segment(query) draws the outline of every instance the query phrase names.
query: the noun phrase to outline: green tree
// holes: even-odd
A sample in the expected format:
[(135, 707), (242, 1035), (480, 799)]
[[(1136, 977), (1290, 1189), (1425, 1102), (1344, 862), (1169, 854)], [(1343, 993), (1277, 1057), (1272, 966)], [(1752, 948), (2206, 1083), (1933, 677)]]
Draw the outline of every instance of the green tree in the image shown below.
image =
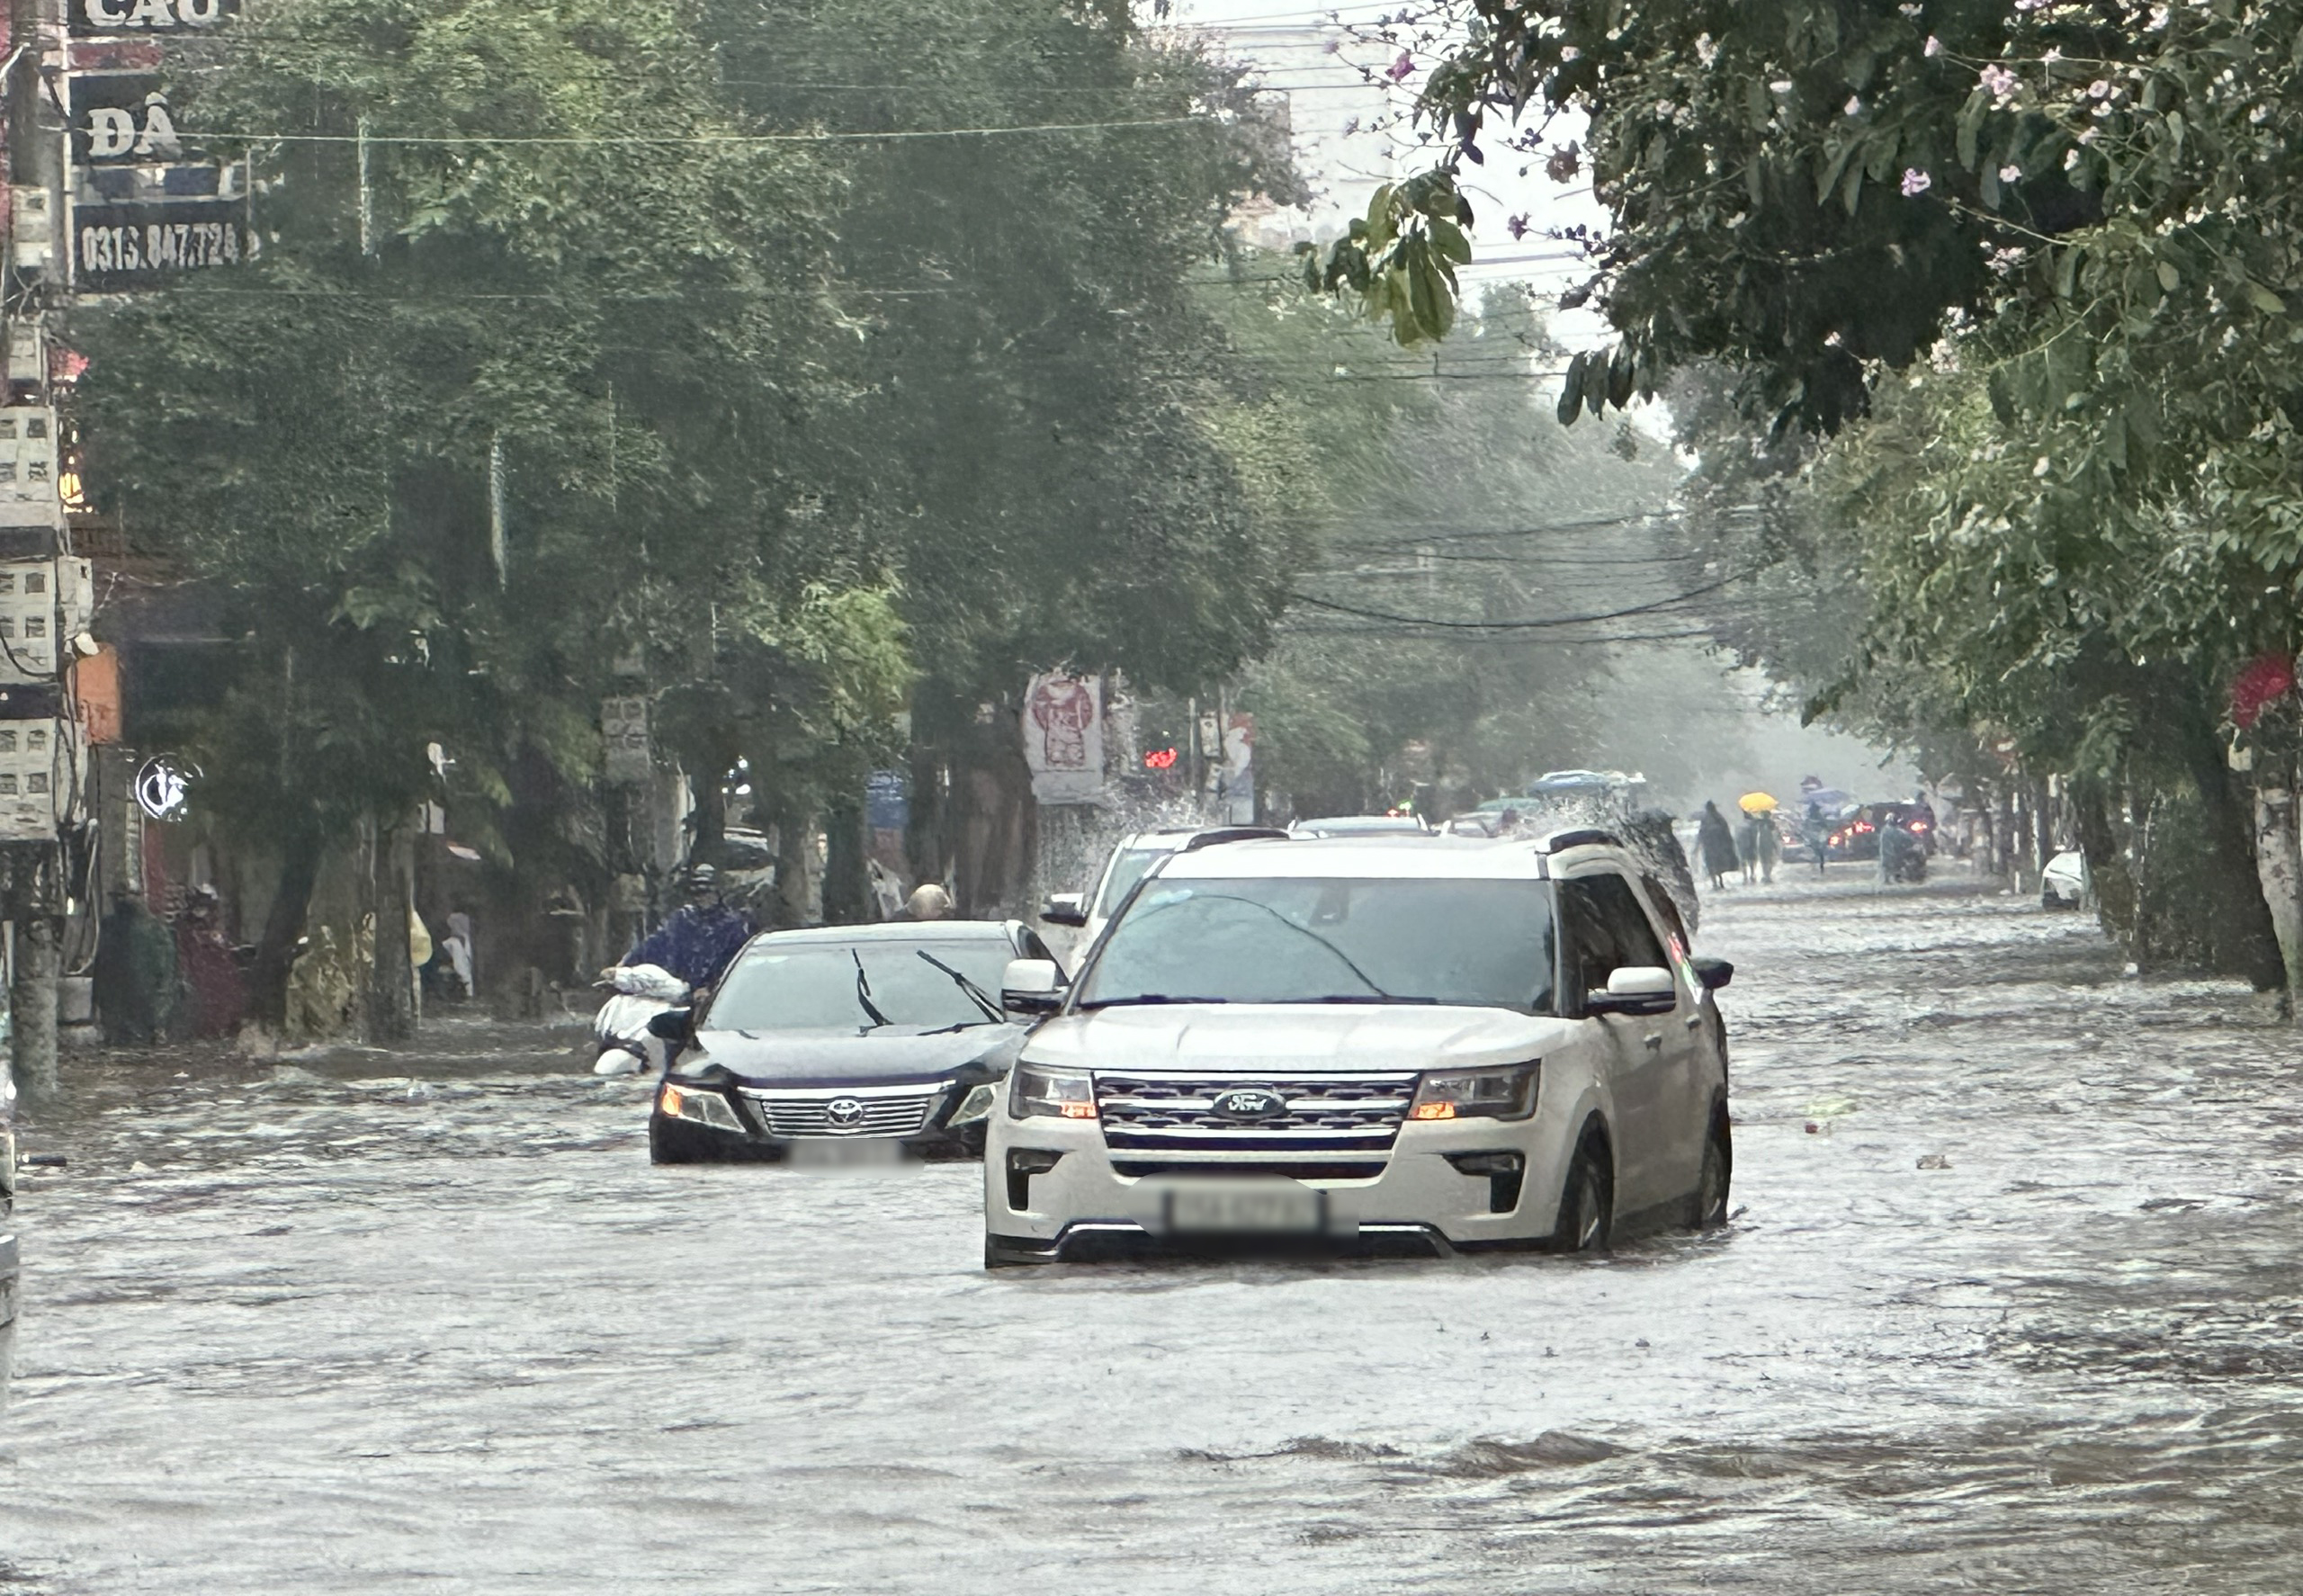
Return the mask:
[[(191, 60), (190, 119), (250, 158), (267, 246), (251, 266), (78, 315), (73, 331), (94, 358), (82, 397), (96, 491), (149, 528), (159, 549), (224, 593), (243, 641), (235, 697), (204, 728), (235, 787), (234, 823), (283, 849), (282, 885), (261, 954), (263, 998), (273, 1009), (319, 852), (363, 826), (390, 832), (433, 788), (426, 743), (452, 751), (461, 828), (485, 841), (524, 834), (542, 856), (508, 859), (538, 891), (587, 861), (568, 824), (491, 827), (524, 785), (542, 809), (581, 808), (598, 758), (592, 714), (614, 657), (637, 649), (686, 665), (721, 598), (802, 619), (810, 583), (873, 580), (856, 550), (792, 530), (791, 408), (821, 386), (812, 352), (838, 333), (824, 215), (829, 179), (807, 145), (757, 143), (695, 70), (700, 41), (676, 11), (638, 12), (584, 0), (539, 6), (479, 0), (440, 5), (279, 0)], [(398, 914), (380, 916), (378, 993), (405, 991)]]
[[(2294, 647), (2292, 599), (2303, 570), (2292, 408), (2303, 349), (2289, 310), (2299, 217), (2295, 4), (2118, 7), (2066, 4), (1698, 4), (1640, 13), (1578, 0), (1483, 6), (1466, 44), (1432, 74), (1425, 108), (1464, 160), (1485, 140), (1536, 148), (1552, 117), (1580, 120), (1595, 194), (1611, 215), (1584, 288), (1617, 337), (1570, 369), (1562, 415), (1597, 414), (1693, 363), (1717, 360), (1737, 374), (1743, 409), (1774, 426), (1838, 430), (1918, 372), (1895, 405), (1903, 445), (1849, 456), (1876, 464), (1864, 588), (1876, 601), (1854, 663), (1863, 670), (1933, 668), (1968, 722), (2070, 720), (2066, 748), (2119, 746), (2118, 726), (2170, 727), (2227, 912), (2249, 923), (2242, 964), (2267, 979), (2268, 912), (2252, 892), (2245, 803), (2213, 757), (2224, 686), (2244, 659)], [(2142, 713), (2130, 672), (2161, 684)]]

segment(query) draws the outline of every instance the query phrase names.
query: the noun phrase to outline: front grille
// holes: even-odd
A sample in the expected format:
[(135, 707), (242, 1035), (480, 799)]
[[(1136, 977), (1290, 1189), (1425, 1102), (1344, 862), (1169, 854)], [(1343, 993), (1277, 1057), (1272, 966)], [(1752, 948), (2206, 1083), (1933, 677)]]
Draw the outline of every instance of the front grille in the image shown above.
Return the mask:
[[(1304, 1157), (1311, 1153), (1358, 1153), (1387, 1155), (1416, 1090), (1417, 1076), (1399, 1073), (1303, 1076), (1170, 1074), (1147, 1072), (1097, 1073), (1094, 1084), (1107, 1144), (1113, 1150)], [(1245, 1121), (1214, 1113), (1214, 1099), (1223, 1094), (1250, 1089), (1269, 1092), (1283, 1101), (1283, 1112)]]
[(1379, 1157), (1317, 1160), (1268, 1158), (1250, 1160), (1196, 1159), (1188, 1161), (1114, 1158), (1111, 1164), (1116, 1174), (1129, 1179), (1171, 1175), (1210, 1176), (1221, 1175), (1282, 1177), (1301, 1181), (1336, 1181), (1376, 1179), (1383, 1174), (1388, 1160)]
[[(872, 1091), (747, 1091), (743, 1095), (755, 1117), (775, 1137), (899, 1136), (916, 1134), (923, 1128), (941, 1092), (914, 1088), (892, 1094), (882, 1089)], [(860, 1111), (860, 1117), (834, 1116), (833, 1104), (850, 1102)]]

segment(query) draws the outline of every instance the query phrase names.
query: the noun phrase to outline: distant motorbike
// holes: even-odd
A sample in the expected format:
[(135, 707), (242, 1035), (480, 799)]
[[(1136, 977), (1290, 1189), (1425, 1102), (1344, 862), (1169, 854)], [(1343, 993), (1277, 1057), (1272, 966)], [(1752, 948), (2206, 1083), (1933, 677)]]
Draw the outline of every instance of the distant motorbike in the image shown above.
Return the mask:
[(657, 1015), (686, 1005), (692, 993), (686, 983), (657, 964), (616, 966), (604, 972), (599, 984), (613, 991), (596, 1016), (594, 1027), (596, 1045), (594, 1073), (605, 1076), (661, 1071), (664, 1065), (666, 1043), (649, 1030), (649, 1021)]
[(1879, 829), (1878, 856), (1882, 880), (1888, 883), (1923, 883), (1927, 874), (1927, 856), (1923, 844), (1901, 825), (1891, 821)]

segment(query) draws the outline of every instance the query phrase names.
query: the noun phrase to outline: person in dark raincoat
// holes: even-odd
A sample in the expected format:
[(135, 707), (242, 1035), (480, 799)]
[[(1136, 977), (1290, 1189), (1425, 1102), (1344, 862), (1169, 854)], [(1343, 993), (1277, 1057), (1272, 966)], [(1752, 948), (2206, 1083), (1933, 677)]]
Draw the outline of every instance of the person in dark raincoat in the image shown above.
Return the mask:
[(1739, 869), (1738, 849), (1733, 830), (1714, 802), (1707, 802), (1699, 820), (1698, 847), (1705, 871), (1714, 890), (1725, 889), (1727, 873)]
[(114, 894), (112, 910), (102, 922), (92, 977), (92, 993), (106, 1042), (116, 1045), (147, 1045), (164, 1038), (175, 1005), (178, 971), (175, 940), (167, 924), (153, 913), (140, 894), (124, 891)]
[(236, 1032), (246, 1009), (246, 988), (222, 920), (220, 899), (214, 886), (203, 884), (193, 892), (175, 928), (175, 951), (183, 982), (189, 996), (188, 1013), (181, 1017), (190, 1036), (204, 1038), (228, 1037)]
[(707, 864), (692, 865), (686, 878), (688, 901), (633, 947), (622, 962), (623, 965), (656, 964), (683, 980), (697, 992), (712, 984), (730, 961), (758, 928), (749, 916), (725, 904), (719, 892), (716, 868)]
[(1802, 838), (1809, 852), (1818, 875), (1825, 874), (1829, 846), (1830, 826), (1818, 802), (1808, 802), (1801, 824)]

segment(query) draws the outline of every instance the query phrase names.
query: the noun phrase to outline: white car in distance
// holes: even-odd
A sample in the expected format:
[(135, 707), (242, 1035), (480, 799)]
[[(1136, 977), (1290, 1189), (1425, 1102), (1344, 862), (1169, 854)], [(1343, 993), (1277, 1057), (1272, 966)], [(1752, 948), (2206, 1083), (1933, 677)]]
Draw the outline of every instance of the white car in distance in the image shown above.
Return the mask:
[(1519, 1245), (1588, 1251), (1644, 1224), (1723, 1222), (1733, 1169), (1725, 1061), (1715, 996), (1733, 968), (1690, 955), (1662, 893), (1612, 835), (1582, 829), (1532, 841), (1439, 837), (1241, 842), (1170, 856), (1155, 865), (1067, 991), (1044, 962), (1017, 961), (1003, 982), (1010, 1006), (1049, 1015), (1026, 1042), (987, 1132), (986, 1267), (1159, 1250), (1269, 1246), (1438, 1253)]
[(1073, 949), (1080, 954), (1092, 945), (1134, 888), (1158, 862), (1176, 853), (1232, 841), (1277, 838), (1287, 835), (1274, 827), (1228, 826), (1163, 829), (1125, 835), (1112, 849), (1091, 892), (1051, 894), (1043, 904), (1040, 917), (1045, 925), (1076, 929), (1080, 933)]

